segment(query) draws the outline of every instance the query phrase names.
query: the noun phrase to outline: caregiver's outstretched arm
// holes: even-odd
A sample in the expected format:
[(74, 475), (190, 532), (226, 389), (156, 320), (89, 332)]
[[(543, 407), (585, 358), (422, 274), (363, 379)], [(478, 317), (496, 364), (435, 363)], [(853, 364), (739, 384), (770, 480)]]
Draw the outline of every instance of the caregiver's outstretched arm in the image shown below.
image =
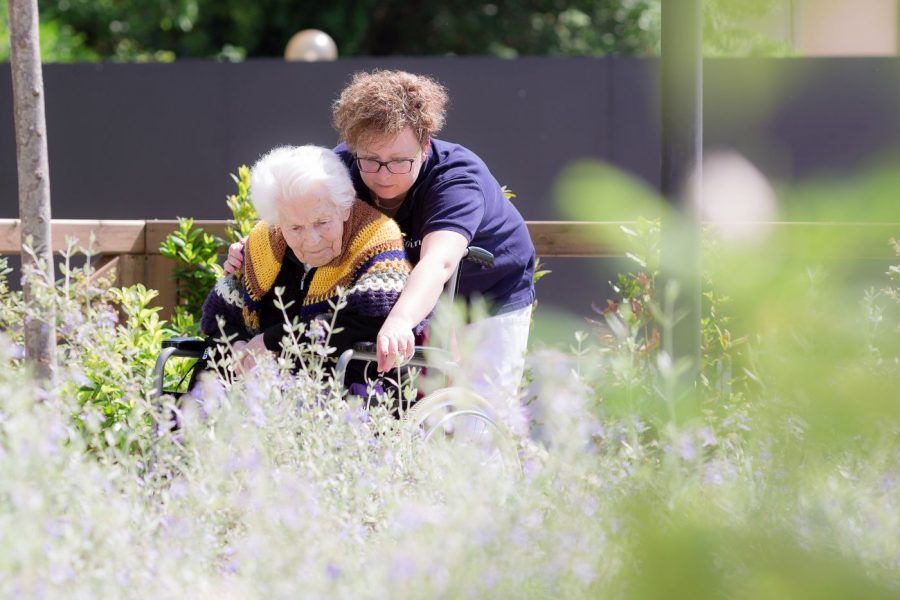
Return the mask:
[(377, 340), (377, 354), (378, 370), (383, 372), (394, 367), (397, 356), (407, 358), (412, 355), (415, 343), (412, 329), (429, 315), (437, 303), (445, 284), (452, 274), (462, 258), (468, 245), (466, 238), (455, 231), (435, 231), (424, 236), (421, 248), (420, 259), (413, 269), (397, 302), (392, 309), (379, 332)]

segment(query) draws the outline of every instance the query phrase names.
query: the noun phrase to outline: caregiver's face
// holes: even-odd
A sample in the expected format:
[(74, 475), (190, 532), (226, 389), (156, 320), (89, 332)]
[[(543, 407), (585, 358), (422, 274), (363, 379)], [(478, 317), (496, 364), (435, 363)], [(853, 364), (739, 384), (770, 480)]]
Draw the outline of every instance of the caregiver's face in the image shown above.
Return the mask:
[(429, 147), (429, 141), (420, 144), (411, 127), (407, 127), (396, 136), (383, 138), (377, 138), (356, 150), (356, 157), (362, 179), (368, 188), (381, 200), (403, 200), (410, 189), (417, 179)]

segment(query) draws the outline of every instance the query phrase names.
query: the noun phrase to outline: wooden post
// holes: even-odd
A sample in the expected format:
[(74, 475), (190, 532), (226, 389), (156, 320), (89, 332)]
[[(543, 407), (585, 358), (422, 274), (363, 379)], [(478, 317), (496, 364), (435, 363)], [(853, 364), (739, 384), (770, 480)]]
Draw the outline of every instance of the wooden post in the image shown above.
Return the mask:
[(176, 283), (172, 277), (173, 263), (170, 259), (157, 253), (158, 254), (148, 254), (146, 258), (146, 287), (157, 290), (159, 293), (155, 300), (154, 305), (162, 307), (159, 317), (167, 320), (172, 318), (177, 302)]
[[(51, 209), (44, 97), (40, 51), (38, 21), (38, 9), (36, 0), (8, 0), (11, 49), (11, 67), (16, 138), (19, 205), (19, 215), (22, 222), (22, 245), (31, 244), (35, 256), (22, 253), (23, 270), (29, 267), (40, 267), (46, 286), (54, 286), (54, 273), (51, 246)], [(25, 321), (26, 355), (34, 367), (36, 376), (45, 385), (52, 382), (56, 359), (56, 315), (52, 304), (41, 305), (35, 292), (34, 283), (28, 278), (23, 278), (23, 289), (26, 305), (36, 312)]]
[(128, 287), (145, 281), (145, 266), (146, 260), (144, 255), (123, 254), (119, 255), (104, 255), (90, 277), (95, 282), (106, 280), (116, 287)]

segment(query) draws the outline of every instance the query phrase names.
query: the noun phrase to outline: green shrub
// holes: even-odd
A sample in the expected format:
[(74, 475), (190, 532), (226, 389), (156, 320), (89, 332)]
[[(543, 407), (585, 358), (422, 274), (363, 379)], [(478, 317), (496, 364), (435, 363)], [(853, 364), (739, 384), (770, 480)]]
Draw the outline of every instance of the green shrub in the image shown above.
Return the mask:
[[(160, 254), (174, 261), (173, 276), (176, 282), (176, 309), (173, 316), (173, 328), (183, 335), (198, 335), (202, 305), (215, 283), (224, 273), (219, 263), (220, 253), (226, 246), (226, 242), (218, 237), (205, 233), (202, 228), (194, 226), (193, 219), (179, 218), (177, 230), (167, 236), (160, 246)], [(227, 197), (227, 205), (232, 213), (233, 221), (227, 228), (229, 239), (234, 242), (247, 236), (257, 220), (256, 212), (249, 197), (250, 169), (243, 164), (238, 170), (238, 175), (230, 175), (237, 186), (237, 193)]]
[(238, 170), (238, 175), (230, 174), (238, 188), (237, 193), (227, 197), (227, 205), (232, 214), (233, 222), (227, 229), (230, 241), (234, 242), (244, 238), (249, 234), (258, 219), (256, 212), (249, 195), (250, 185), (250, 169), (245, 165), (241, 165)]
[(188, 318), (186, 315), (199, 316), (204, 302), (209, 292), (223, 272), (218, 262), (220, 249), (224, 246), (224, 242), (215, 236), (205, 233), (202, 228), (194, 226), (192, 218), (178, 218), (178, 230), (167, 236), (160, 246), (160, 254), (175, 261), (172, 275), (176, 283), (176, 292), (177, 296), (176, 313), (181, 315), (182, 322)]

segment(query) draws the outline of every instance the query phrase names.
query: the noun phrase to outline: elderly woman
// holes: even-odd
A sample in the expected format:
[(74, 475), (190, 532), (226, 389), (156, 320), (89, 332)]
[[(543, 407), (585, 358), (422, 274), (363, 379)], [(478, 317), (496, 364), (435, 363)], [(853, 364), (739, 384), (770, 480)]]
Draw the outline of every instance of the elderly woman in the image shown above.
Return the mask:
[[(253, 365), (255, 355), (261, 352), (278, 352), (284, 332), (285, 315), (276, 305), (275, 287), (285, 288), (281, 298), (291, 322), (296, 317), (305, 322), (332, 310), (328, 303), (337, 299), (340, 287), (347, 291), (347, 306), (338, 312), (336, 326), (344, 330), (331, 336), (330, 344), (340, 352), (358, 341), (373, 341), (400, 294), (412, 268), (405, 254), (401, 233), (395, 222), (357, 198), (347, 168), (330, 149), (314, 146), (276, 148), (261, 158), (251, 170), (251, 197), (261, 220), (247, 237), (242, 268), (219, 280), (203, 306), (202, 332), (217, 338), (223, 332), (238, 339), (233, 344), (246, 368)], [(361, 374), (349, 372), (348, 383), (361, 384)], [(219, 319), (225, 321), (220, 331)]]

